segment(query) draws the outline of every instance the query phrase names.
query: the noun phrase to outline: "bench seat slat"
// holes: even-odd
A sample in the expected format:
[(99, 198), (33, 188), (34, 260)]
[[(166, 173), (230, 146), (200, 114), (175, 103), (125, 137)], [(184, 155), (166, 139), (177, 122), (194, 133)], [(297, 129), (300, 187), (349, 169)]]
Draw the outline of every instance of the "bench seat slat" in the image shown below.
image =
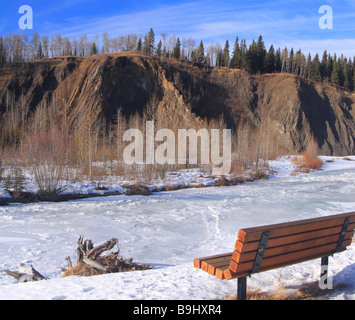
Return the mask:
[(229, 269), (230, 261), (231, 261), (233, 252), (230, 252), (230, 253), (207, 257), (196, 259), (194, 260), (198, 260), (195, 265), (199, 263), (200, 267), (199, 269), (201, 269), (218, 278), (223, 280), (224, 278), (224, 270)]
[[(280, 246), (299, 242), (307, 240), (320, 238), (332, 235), (337, 235), (338, 237), (342, 229), (342, 225), (334, 227), (296, 234), (289, 236), (278, 237), (271, 239), (269, 239), (268, 244), (268, 248), (276, 247)], [(246, 243), (244, 243), (238, 239), (235, 245), (236, 250), (241, 253), (249, 252), (257, 250), (259, 245), (259, 241), (255, 241)], [(346, 237), (350, 237), (350, 233), (353, 233), (355, 228), (355, 223), (353, 223), (348, 225), (348, 233)]]
[(200, 269), (202, 268), (202, 263), (203, 261), (207, 263), (208, 263), (208, 261), (220, 258), (222, 258), (229, 255), (231, 256), (234, 253), (223, 253), (225, 254), (213, 255), (215, 256), (210, 256), (199, 258), (194, 259), (194, 267)]
[(336, 215), (323, 217), (291, 222), (258, 227), (248, 228), (244, 229), (240, 229), (238, 235), (238, 239), (244, 243), (256, 241), (260, 239), (263, 232), (266, 230), (270, 232), (269, 239), (282, 236), (289, 235), (306, 232), (314, 230), (318, 230), (336, 226), (343, 226), (345, 218), (350, 217), (350, 223), (355, 223), (355, 212), (350, 213), (340, 214)]
[[(306, 249), (310, 249), (314, 247), (318, 247), (322, 245), (332, 244), (337, 242), (339, 238), (339, 234), (334, 234), (336, 235), (331, 235), (326, 237), (318, 238), (313, 239), (289, 244), (277, 246), (269, 246), (269, 242), (264, 254), (264, 259), (274, 256), (278, 256), (287, 253), (291, 253), (297, 251)], [(239, 251), (235, 250), (232, 258), (235, 262), (240, 263), (250, 261), (255, 261), (257, 253), (257, 248), (253, 251), (246, 252), (240, 253)], [(345, 239), (350, 239), (354, 236), (354, 231), (346, 232)]]
[[(261, 265), (260, 272), (263, 268), (281, 264), (286, 265), (293, 264), (293, 261), (307, 261), (311, 259), (319, 258), (333, 253), (336, 247), (337, 242), (334, 243), (312, 248), (284, 254), (263, 259)], [(229, 269), (235, 273), (244, 272), (249, 272), (253, 269), (254, 261), (251, 261), (243, 263), (238, 263), (231, 259), (231, 263)], [(343, 241), (342, 249), (351, 244), (352, 239), (347, 239)]]
[(201, 264), (201, 269), (213, 275), (214, 275), (214, 271), (216, 267), (218, 267), (227, 265), (228, 266), (229, 265), (232, 258), (233, 253), (229, 253), (226, 255), (224, 255), (218, 258), (211, 259), (207, 260), (203, 260)]

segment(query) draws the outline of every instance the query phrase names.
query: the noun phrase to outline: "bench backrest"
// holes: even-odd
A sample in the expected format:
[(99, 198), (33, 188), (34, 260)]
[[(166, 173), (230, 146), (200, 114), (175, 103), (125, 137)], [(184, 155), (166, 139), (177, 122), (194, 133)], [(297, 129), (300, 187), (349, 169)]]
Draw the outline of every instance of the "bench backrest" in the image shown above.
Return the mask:
[(350, 213), (340, 214), (324, 217), (258, 227), (243, 229), (239, 230), (238, 239), (236, 243), (234, 252), (228, 270), (224, 271), (224, 275), (226, 279), (237, 278), (254, 273), (260, 272), (290, 265), (331, 255), (336, 252), (344, 251), (351, 243), (354, 235), (355, 223), (355, 211)]

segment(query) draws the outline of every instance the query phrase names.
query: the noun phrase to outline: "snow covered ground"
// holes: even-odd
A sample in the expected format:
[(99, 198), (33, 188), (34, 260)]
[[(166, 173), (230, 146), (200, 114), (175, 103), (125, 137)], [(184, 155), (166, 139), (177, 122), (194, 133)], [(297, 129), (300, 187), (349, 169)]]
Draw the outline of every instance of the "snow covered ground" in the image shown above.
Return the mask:
[[(180, 300), (217, 299), (236, 294), (236, 281), (221, 281), (200, 270), (193, 269), (193, 258), (232, 251), (239, 228), (324, 216), (355, 210), (355, 157), (348, 157), (354, 161), (331, 157), (322, 157), (323, 160), (335, 160), (325, 163), (322, 171), (290, 176), (293, 166), (286, 156), (269, 163), (276, 172), (269, 180), (263, 180), (230, 187), (215, 187), (191, 189), (157, 193), (149, 197), (121, 195), (57, 203), (14, 204), (0, 208), (0, 269), (20, 270), (19, 263), (31, 264), (51, 280), (29, 283), (19, 283), (0, 270), (0, 299), (75, 299), (160, 300)], [(76, 262), (76, 242), (80, 234), (98, 244), (114, 237), (118, 238), (122, 257), (133, 258), (134, 262), (151, 264), (156, 267), (152, 270), (88, 277), (77, 277), (61, 278), (61, 268), (66, 266), (65, 258), (69, 255)], [(280, 287), (295, 291), (303, 283), (317, 281), (320, 273), (320, 261), (313, 261), (254, 275), (248, 280), (248, 288), (274, 292)], [(347, 251), (330, 257), (329, 266), (334, 285), (345, 282), (346, 288), (336, 289), (324, 298), (329, 299), (355, 299), (355, 243)], [(0, 188), (0, 197), (7, 194)]]

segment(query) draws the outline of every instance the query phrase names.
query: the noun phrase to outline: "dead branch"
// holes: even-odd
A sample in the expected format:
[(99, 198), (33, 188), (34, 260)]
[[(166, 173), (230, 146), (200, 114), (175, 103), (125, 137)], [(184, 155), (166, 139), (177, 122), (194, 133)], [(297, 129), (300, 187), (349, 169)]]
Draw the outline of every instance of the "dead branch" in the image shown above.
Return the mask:
[(72, 268), (73, 266), (72, 267), (72, 262), (70, 256), (66, 257), (68, 268)]
[(34, 269), (32, 265), (30, 266), (28, 266), (22, 263), (20, 263), (20, 266), (25, 269), (29, 273), (22, 273), (14, 271), (6, 270), (2, 270), (8, 275), (13, 277), (20, 282), (24, 282), (37, 281), (45, 280), (49, 279), (47, 278), (42, 275), (35, 269)]
[(103, 265), (93, 260), (86, 258), (84, 258), (83, 261), (87, 264), (101, 271), (106, 272), (107, 270), (107, 268)]
[(20, 280), (20, 278), (26, 274), (23, 273), (12, 271), (6, 269), (4, 270), (3, 271), (10, 276), (14, 277), (16, 280)]

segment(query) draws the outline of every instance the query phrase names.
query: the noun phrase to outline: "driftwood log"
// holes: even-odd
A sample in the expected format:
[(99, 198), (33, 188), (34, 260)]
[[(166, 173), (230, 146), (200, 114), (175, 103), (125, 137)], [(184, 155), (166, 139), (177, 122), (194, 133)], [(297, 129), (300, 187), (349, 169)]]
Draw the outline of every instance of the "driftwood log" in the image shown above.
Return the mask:
[(20, 282), (29, 282), (36, 281), (45, 280), (49, 279), (47, 278), (42, 275), (35, 269), (34, 269), (32, 265), (30, 266), (21, 263), (20, 266), (25, 269), (29, 273), (24, 273), (13, 271), (7, 270), (3, 270), (4, 272), (10, 276), (14, 277), (16, 279)]
[[(66, 258), (67, 264), (67, 269), (62, 269), (63, 273), (62, 277), (77, 275), (82, 276), (90, 276), (108, 273), (125, 272), (130, 271), (151, 269), (155, 267), (145, 264), (132, 263), (132, 259), (125, 259), (119, 255), (118, 238), (113, 238), (95, 247), (91, 240), (84, 240), (83, 236), (80, 236), (77, 243), (77, 262), (74, 267), (69, 256)], [(7, 274), (15, 278), (20, 282), (24, 282), (46, 280), (48, 279), (35, 270), (32, 265), (30, 267), (22, 263), (19, 265), (28, 272), (27, 273), (17, 272), (18, 271), (2, 270)], [(101, 255), (106, 251), (112, 250), (117, 245), (117, 251), (111, 252), (106, 255)]]
[[(62, 277), (77, 275), (82, 276), (89, 276), (110, 273), (152, 269), (152, 265), (132, 263), (132, 259), (125, 259), (119, 255), (118, 238), (113, 238), (95, 247), (91, 240), (84, 240), (83, 236), (80, 236), (77, 243), (78, 244), (77, 251), (77, 263), (73, 267), (70, 257), (66, 258), (68, 266), (68, 269), (62, 269), (63, 273)], [(112, 250), (116, 245), (118, 250), (105, 255), (101, 255), (106, 251)]]

